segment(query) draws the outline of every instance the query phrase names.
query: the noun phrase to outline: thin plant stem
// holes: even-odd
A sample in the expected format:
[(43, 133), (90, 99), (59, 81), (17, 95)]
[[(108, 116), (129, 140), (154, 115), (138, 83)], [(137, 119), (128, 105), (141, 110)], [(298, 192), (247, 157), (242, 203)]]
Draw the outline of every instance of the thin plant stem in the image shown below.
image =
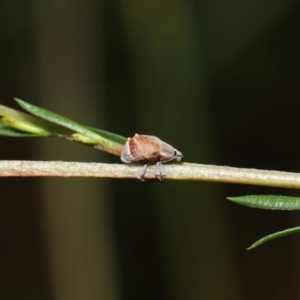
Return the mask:
[[(180, 180), (203, 181), (258, 185), (286, 188), (291, 188), (300, 189), (300, 174), (296, 173), (251, 169), (238, 168), (223, 166), (208, 165), (189, 163), (179, 163), (177, 164), (166, 164), (165, 166), (167, 175), (166, 180)], [(87, 177), (110, 178), (136, 178), (138, 171), (141, 167), (140, 165), (110, 164), (100, 163), (65, 162), (59, 161), (0, 161), (0, 177)], [(149, 166), (144, 179), (155, 179), (155, 166)]]

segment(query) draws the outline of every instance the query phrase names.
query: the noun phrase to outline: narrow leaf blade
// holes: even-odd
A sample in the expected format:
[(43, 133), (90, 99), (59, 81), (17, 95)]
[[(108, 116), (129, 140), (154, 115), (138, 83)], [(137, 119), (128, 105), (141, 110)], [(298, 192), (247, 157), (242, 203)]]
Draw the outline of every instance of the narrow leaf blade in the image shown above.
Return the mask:
[(0, 122), (6, 126), (11, 127), (25, 133), (30, 133), (36, 134), (40, 136), (47, 136), (55, 134), (53, 133), (58, 133), (66, 135), (71, 133), (71, 131), (62, 127), (47, 121), (14, 109), (1, 105), (0, 106)]
[(246, 249), (249, 250), (256, 248), (256, 247), (261, 245), (265, 243), (279, 238), (284, 237), (288, 235), (295, 234), (300, 232), (300, 227), (294, 227), (296, 228), (292, 228), (282, 231), (271, 234), (257, 241), (250, 246), (250, 247)]
[(80, 139), (76, 140), (76, 135), (74, 135), (74, 140), (80, 142), (85, 141), (84, 135), (89, 145), (93, 144), (98, 147), (94, 148), (119, 156), (123, 148), (124, 143), (123, 142), (125, 138), (111, 133), (105, 132), (107, 134), (105, 138), (102, 130), (96, 130), (78, 123), (65, 117), (55, 113), (31, 104), (19, 99), (15, 99), (22, 108), (28, 111), (36, 116), (64, 127), (70, 129), (76, 133), (80, 133)]
[(15, 98), (15, 99), (22, 108), (36, 116), (56, 124), (60, 125), (73, 131), (81, 133), (89, 137), (97, 139), (100, 136), (93, 134), (94, 133), (90, 130), (89, 130), (84, 126), (63, 116), (31, 104), (19, 99)]
[(17, 130), (10, 127), (6, 126), (2, 124), (0, 124), (0, 136), (13, 137), (38, 137), (40, 136), (32, 133), (26, 133), (22, 131)]
[(227, 199), (232, 201), (238, 204), (256, 208), (264, 209), (279, 210), (299, 210), (300, 208), (300, 198), (298, 197), (283, 196), (275, 195), (246, 195), (248, 196), (232, 197), (228, 197)]
[(128, 138), (123, 137), (123, 136), (106, 131), (100, 129), (88, 127), (92, 130), (102, 136), (110, 140), (112, 140), (123, 145), (126, 143), (127, 139)]

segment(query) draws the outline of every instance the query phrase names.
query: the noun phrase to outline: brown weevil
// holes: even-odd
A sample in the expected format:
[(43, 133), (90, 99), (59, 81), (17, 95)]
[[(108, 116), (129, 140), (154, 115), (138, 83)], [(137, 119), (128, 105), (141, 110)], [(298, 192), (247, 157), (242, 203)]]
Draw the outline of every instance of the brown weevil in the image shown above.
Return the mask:
[(128, 139), (121, 153), (121, 158), (122, 162), (129, 164), (134, 163), (141, 163), (145, 165), (138, 171), (137, 176), (138, 179), (144, 181), (144, 177), (148, 164), (152, 164), (156, 163), (156, 167), (155, 172), (156, 177), (159, 181), (163, 181), (166, 176), (165, 168), (162, 164), (174, 160), (180, 161), (183, 157), (182, 153), (177, 150), (170, 145), (164, 142), (155, 136), (134, 134), (134, 137)]

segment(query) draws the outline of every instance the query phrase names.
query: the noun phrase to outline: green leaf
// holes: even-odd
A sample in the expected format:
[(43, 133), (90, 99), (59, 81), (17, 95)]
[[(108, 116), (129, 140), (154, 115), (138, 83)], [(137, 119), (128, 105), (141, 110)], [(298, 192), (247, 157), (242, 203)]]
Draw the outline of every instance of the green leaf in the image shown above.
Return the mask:
[(31, 133), (40, 136), (47, 136), (51, 135), (51, 132), (50, 132), (41, 126), (23, 120), (19, 120), (16, 118), (6, 117), (2, 117), (1, 120), (1, 122), (5, 125), (10, 127), (27, 133)]
[(238, 204), (256, 208), (276, 210), (299, 210), (300, 208), (300, 198), (298, 197), (283, 196), (271, 195), (246, 195), (248, 196), (232, 197), (228, 197), (227, 199), (232, 201)]
[[(50, 136), (51, 135), (61, 137), (81, 143), (93, 146), (97, 149), (119, 156), (127, 139), (119, 135), (98, 129), (82, 125), (65, 117), (34, 105), (28, 103), (19, 99), (15, 99), (21, 107), (36, 116), (34, 116), (0, 105), (0, 123), (5, 124), (0, 131), (0, 135), (14, 137)], [(10, 127), (13, 129), (8, 129)]]
[(88, 127), (90, 129), (102, 136), (110, 140), (112, 140), (123, 145), (127, 142), (127, 138), (124, 137), (120, 135), (105, 131), (100, 129)]
[(15, 98), (15, 99), (22, 108), (31, 113), (41, 118), (62, 126), (71, 130), (75, 132), (81, 133), (92, 139), (94, 138), (95, 140), (99, 139), (99, 135), (95, 134), (90, 130), (86, 127), (80, 124), (60, 115), (39, 107), (28, 103), (22, 100)]
[(248, 250), (252, 249), (267, 242), (283, 237), (287, 236), (288, 235), (295, 234), (300, 232), (300, 227), (294, 227), (296, 228), (292, 228), (282, 231), (271, 234), (257, 241), (248, 248), (246, 249)]
[[(120, 144), (120, 145), (124, 145), (126, 143), (127, 139), (119, 135), (108, 132), (102, 130), (89, 127), (87, 127), (91, 130), (97, 133), (99, 133), (99, 135), (108, 139), (108, 140), (112, 140)], [(79, 133), (74, 133), (76, 134), (72, 134), (71, 137), (74, 141), (86, 144), (95, 144), (95, 143), (94, 139), (91, 139), (91, 138)]]
[(119, 156), (123, 148), (124, 143), (126, 142), (126, 138), (120, 136), (115, 134), (92, 128), (82, 125), (65, 117), (34, 105), (28, 103), (24, 101), (19, 99), (15, 99), (22, 108), (31, 113), (41, 118), (69, 129), (75, 132), (72, 138), (72, 134), (69, 136), (76, 141), (89, 144), (95, 145), (95, 148), (99, 149), (106, 152)]
[[(71, 133), (71, 131), (62, 127), (47, 121), (19, 111), (2, 105), (0, 105), (0, 122), (4, 124), (5, 126), (14, 128), (22, 132), (29, 133), (33, 133), (40, 136), (45, 136), (54, 135), (52, 134), (58, 132), (61, 134), (67, 135)], [(5, 131), (4, 134), (6, 137)]]
[(0, 134), (1, 136), (12, 137), (39, 137), (39, 135), (30, 133), (25, 133), (16, 129), (14, 129), (10, 127), (3, 125), (5, 124), (0, 124)]

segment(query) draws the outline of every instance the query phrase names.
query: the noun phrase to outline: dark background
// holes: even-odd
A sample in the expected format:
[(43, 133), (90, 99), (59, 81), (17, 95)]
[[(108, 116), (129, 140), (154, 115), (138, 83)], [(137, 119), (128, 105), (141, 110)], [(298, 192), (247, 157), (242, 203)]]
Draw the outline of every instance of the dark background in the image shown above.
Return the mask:
[[(0, 80), (1, 104), (17, 108), (12, 98), (17, 97), (67, 116), (79, 122), (127, 136), (142, 133), (156, 135), (183, 152), (185, 161), (241, 167), (299, 172), (300, 129), (300, 54), (300, 1), (284, 0), (224, 1), (160, 0), (98, 1), (94, 0), (62, 1), (14, 1), (0, 1)], [(269, 211), (247, 208), (228, 202), (225, 197), (249, 194), (272, 194), (299, 195), (299, 191), (251, 186), (198, 182), (141, 183), (135, 180), (57, 179), (34, 178), (2, 178), (0, 182), (0, 299), (167, 299), (299, 299), (300, 262), (299, 257), (300, 244), (298, 235), (275, 241), (251, 251), (245, 250), (251, 243), (268, 234), (299, 225), (299, 213)], [(1, 160), (50, 160), (119, 162), (119, 159), (83, 146), (57, 139), (19, 139), (1, 138)]]

